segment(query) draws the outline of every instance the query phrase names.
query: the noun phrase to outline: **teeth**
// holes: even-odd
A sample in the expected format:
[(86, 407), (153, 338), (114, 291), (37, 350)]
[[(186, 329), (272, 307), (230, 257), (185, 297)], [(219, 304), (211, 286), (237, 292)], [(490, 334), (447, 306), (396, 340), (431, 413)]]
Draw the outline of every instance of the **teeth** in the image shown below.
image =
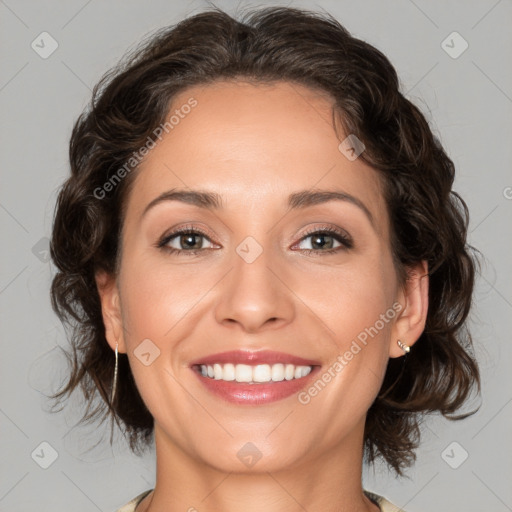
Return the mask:
[(253, 372), (251, 366), (242, 364), (237, 364), (235, 368), (235, 380), (238, 382), (251, 382), (252, 380)]
[(222, 369), (222, 373), (220, 377), (224, 380), (229, 381), (234, 381), (236, 376), (235, 365), (231, 364), (225, 364)]
[(272, 366), (271, 371), (271, 377), (272, 381), (277, 382), (275, 381), (280, 381), (284, 380), (285, 376), (284, 365), (282, 364), (276, 364)]
[(265, 364), (253, 366), (244, 364), (237, 364), (235, 365), (230, 363), (222, 365), (217, 363), (212, 365), (200, 365), (200, 370), (202, 375), (216, 380), (233, 381), (244, 383), (256, 383), (279, 382), (285, 380), (299, 379), (308, 375), (312, 371), (312, 366), (296, 366), (292, 364), (283, 364), (279, 363), (273, 365)]
[(253, 380), (256, 382), (268, 382), (272, 380), (272, 371), (270, 365), (266, 364), (262, 364), (264, 365), (259, 365), (254, 368), (254, 370), (250, 369), (253, 376)]

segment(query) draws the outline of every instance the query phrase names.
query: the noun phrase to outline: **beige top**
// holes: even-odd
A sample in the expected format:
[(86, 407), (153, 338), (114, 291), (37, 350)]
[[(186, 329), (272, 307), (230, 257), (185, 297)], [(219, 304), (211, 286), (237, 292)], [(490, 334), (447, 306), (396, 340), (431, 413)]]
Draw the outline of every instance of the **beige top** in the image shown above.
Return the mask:
[[(397, 507), (381, 496), (375, 494), (368, 491), (364, 491), (365, 495), (372, 501), (379, 506), (381, 512), (406, 512), (401, 509)], [(150, 489), (140, 494), (134, 498), (129, 502), (117, 510), (116, 512), (135, 512), (136, 506), (154, 489)]]

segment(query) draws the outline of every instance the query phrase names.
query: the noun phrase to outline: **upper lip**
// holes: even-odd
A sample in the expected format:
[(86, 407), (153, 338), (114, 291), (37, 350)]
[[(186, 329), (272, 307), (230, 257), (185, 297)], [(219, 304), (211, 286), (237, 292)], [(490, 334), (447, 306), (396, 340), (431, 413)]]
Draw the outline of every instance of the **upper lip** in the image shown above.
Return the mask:
[(286, 353), (266, 350), (258, 351), (234, 350), (208, 355), (191, 362), (191, 366), (203, 364), (210, 365), (217, 363), (222, 364), (230, 363), (237, 364), (246, 364), (250, 365), (267, 364), (271, 365), (281, 363), (308, 366), (320, 365), (319, 361), (303, 358)]

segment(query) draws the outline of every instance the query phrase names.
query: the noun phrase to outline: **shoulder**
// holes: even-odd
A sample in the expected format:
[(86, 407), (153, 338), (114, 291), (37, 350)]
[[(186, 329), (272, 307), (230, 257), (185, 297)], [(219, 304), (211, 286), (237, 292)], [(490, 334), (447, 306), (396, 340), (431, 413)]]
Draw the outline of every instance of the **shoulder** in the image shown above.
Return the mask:
[(382, 512), (405, 512), (404, 510), (394, 505), (383, 497), (374, 493), (365, 490), (364, 493), (368, 498), (379, 506)]
[(154, 489), (150, 489), (146, 491), (145, 491), (137, 496), (120, 508), (115, 511), (116, 512), (134, 512), (136, 506)]

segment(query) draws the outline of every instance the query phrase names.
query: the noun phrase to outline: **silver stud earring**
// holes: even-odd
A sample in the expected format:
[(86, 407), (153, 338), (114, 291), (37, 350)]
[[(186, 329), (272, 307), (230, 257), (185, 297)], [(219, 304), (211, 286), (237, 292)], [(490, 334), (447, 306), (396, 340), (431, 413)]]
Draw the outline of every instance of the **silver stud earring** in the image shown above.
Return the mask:
[(111, 396), (110, 401), (110, 403), (112, 406), (115, 395), (117, 383), (118, 367), (118, 343), (116, 340), (115, 357), (115, 365), (113, 383)]
[(398, 345), (404, 352), (406, 354), (410, 352), (410, 347), (406, 344), (401, 341), (402, 340), (397, 340), (397, 343)]

